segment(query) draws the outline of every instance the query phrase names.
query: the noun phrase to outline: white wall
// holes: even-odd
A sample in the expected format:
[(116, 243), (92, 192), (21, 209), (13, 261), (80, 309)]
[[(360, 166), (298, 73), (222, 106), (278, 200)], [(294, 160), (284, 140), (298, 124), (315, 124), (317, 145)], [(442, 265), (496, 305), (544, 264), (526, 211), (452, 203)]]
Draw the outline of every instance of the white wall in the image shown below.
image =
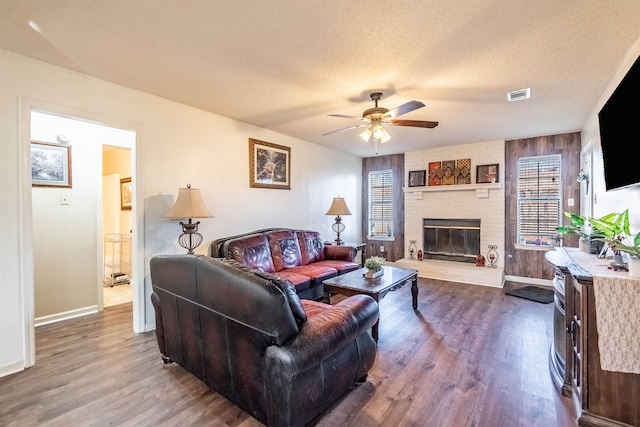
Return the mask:
[[(618, 70), (605, 91), (592, 111), (582, 131), (581, 140), (583, 149), (591, 142), (592, 154), (592, 182), (593, 188), (591, 201), (592, 205), (592, 211), (591, 216), (598, 218), (612, 212), (621, 212), (629, 208), (631, 227), (631, 233), (640, 232), (640, 185), (629, 189), (617, 190), (606, 192), (605, 187), (598, 121), (598, 113), (604, 105), (634, 62), (640, 55), (640, 38), (629, 50)], [(628, 141), (620, 141), (620, 149), (629, 153), (629, 163), (618, 167), (638, 168), (636, 160), (637, 156), (633, 152), (637, 144), (637, 135), (629, 135)], [(637, 111), (630, 107), (629, 120), (632, 120)]]
[[(179, 188), (188, 184), (201, 189), (204, 201), (216, 218), (202, 220), (200, 230), (206, 240), (197, 252), (206, 254), (206, 244), (219, 237), (265, 227), (284, 226), (318, 230), (328, 240), (333, 238), (331, 228), (333, 218), (324, 215), (337, 193), (345, 198), (353, 213), (347, 220), (345, 240), (358, 241), (357, 231), (361, 229), (361, 159), (353, 156), (116, 85), (8, 52), (0, 50), (0, 220), (3, 226), (0, 232), (0, 319), (0, 376), (23, 369), (28, 351), (25, 344), (29, 331), (25, 330), (34, 309), (25, 306), (32, 280), (31, 200), (21, 196), (25, 192), (31, 193), (30, 183), (21, 175), (29, 166), (21, 152), (30, 137), (20, 121), (21, 98), (87, 113), (86, 118), (109, 117), (115, 122), (126, 123), (137, 132), (135, 160), (137, 168), (135, 223), (143, 225), (141, 247), (145, 264), (140, 276), (145, 290), (146, 328), (153, 328), (153, 311), (148, 299), (150, 288), (148, 260), (156, 254), (186, 252), (176, 243), (180, 230), (179, 221), (170, 221), (163, 218), (174, 202)], [(249, 187), (248, 137), (291, 147), (291, 190), (254, 189)], [(68, 260), (67, 268), (73, 268), (73, 260)]]

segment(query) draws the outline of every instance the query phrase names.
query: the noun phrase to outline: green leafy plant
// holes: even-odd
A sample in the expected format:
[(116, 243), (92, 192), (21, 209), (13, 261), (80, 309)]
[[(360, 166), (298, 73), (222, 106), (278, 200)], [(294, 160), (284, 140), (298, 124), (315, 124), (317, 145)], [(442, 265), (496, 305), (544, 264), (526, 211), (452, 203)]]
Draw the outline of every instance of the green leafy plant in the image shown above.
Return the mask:
[(380, 271), (386, 262), (386, 259), (382, 257), (377, 256), (373, 256), (371, 257), (366, 259), (364, 264), (366, 268), (374, 272)]
[(598, 239), (606, 242), (615, 254), (619, 254), (623, 252), (635, 257), (640, 258), (640, 232), (632, 236), (630, 229), (628, 209), (621, 213), (611, 213), (598, 219), (590, 218), (589, 222), (594, 229), (603, 235)]
[(602, 234), (598, 233), (594, 234), (590, 224), (588, 220), (583, 216), (568, 212), (564, 211), (564, 215), (570, 219), (570, 225), (561, 226), (557, 228), (558, 232), (563, 235), (572, 234), (576, 234), (580, 236), (580, 238), (587, 239), (595, 237), (602, 237)]

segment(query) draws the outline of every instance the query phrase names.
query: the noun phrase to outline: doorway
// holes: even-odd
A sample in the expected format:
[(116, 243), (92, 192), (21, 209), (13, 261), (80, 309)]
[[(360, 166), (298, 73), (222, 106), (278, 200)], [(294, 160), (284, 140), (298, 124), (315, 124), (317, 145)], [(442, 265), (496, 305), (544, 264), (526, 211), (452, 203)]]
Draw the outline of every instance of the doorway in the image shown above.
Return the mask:
[[(135, 156), (137, 133), (135, 126), (85, 112), (22, 98), (21, 103), (21, 155), (27, 162), (21, 162), (23, 186), (22, 201), (25, 223), (23, 231), (24, 283), (25, 337), (25, 366), (32, 366), (35, 362), (35, 326), (48, 323), (95, 312), (103, 308), (103, 258), (101, 180), (103, 146), (107, 145), (127, 150), (129, 154), (129, 176), (135, 184)], [(29, 160), (32, 140), (57, 144), (70, 144), (72, 185), (64, 188), (31, 188), (31, 170)], [(133, 303), (133, 331), (141, 333), (144, 329), (144, 297), (144, 285), (138, 282), (138, 272), (143, 258), (139, 249), (137, 226), (131, 223), (131, 299)], [(135, 219), (137, 193), (135, 185), (131, 185), (131, 215)], [(61, 272), (67, 276), (54, 280), (55, 275)], [(83, 283), (74, 290), (78, 282)], [(38, 287), (44, 281), (46, 286)], [(47, 264), (41, 269), (43, 261)]]
[(103, 274), (103, 308), (132, 302), (131, 269), (131, 238), (133, 229), (130, 200), (131, 172), (131, 150), (126, 148), (102, 145), (102, 232), (103, 258), (102, 262)]

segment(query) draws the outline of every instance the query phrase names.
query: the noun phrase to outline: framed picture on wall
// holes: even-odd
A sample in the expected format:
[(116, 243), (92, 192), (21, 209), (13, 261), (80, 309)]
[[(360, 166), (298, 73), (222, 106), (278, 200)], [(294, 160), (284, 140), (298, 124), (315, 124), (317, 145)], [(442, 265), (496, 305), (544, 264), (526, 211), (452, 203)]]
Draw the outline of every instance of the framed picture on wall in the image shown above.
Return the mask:
[(260, 188), (283, 189), (290, 190), (291, 148), (258, 140), (249, 138), (249, 145), (250, 169), (250, 187), (255, 188)]
[(37, 187), (53, 187), (72, 188), (71, 152), (71, 147), (52, 143), (33, 141), (31, 143), (30, 161), (31, 165), (32, 186)]
[(416, 171), (409, 171), (408, 180), (408, 186), (411, 187), (425, 186), (426, 184), (426, 170), (420, 170)]
[(132, 186), (131, 177), (128, 178), (124, 178), (120, 180), (120, 190), (121, 210), (132, 210)]
[(495, 183), (499, 182), (499, 164), (489, 164), (485, 165), (478, 165), (477, 168), (476, 179), (476, 183)]

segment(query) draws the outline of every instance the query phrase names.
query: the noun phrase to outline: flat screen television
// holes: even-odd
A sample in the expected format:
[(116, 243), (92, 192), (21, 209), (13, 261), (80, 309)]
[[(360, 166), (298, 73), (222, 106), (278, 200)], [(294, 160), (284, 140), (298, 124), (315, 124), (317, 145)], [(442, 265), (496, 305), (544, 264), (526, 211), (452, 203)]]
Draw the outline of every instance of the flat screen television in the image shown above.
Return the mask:
[(599, 121), (599, 129), (603, 159), (605, 184), (606, 191), (620, 189), (640, 184), (640, 169), (634, 160), (640, 134), (640, 121), (638, 104), (640, 100), (640, 56), (632, 66), (601, 110), (598, 115)]

